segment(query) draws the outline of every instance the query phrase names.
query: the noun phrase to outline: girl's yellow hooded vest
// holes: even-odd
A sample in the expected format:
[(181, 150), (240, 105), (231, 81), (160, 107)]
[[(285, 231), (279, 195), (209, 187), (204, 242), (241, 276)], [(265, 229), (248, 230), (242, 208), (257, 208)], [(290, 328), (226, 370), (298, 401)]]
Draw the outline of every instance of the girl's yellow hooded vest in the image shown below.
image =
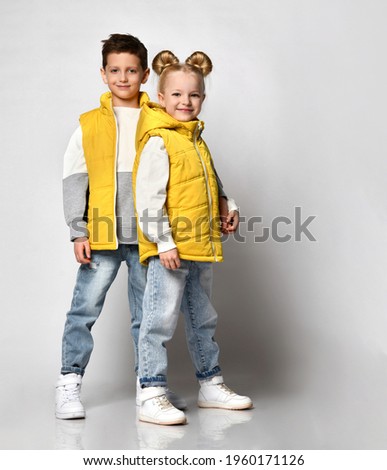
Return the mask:
[[(111, 92), (106, 92), (101, 96), (100, 107), (80, 115), (80, 121), (83, 139), (82, 143), (85, 157), (89, 181), (89, 190), (87, 216), (90, 246), (94, 250), (113, 250), (118, 248), (116, 229), (116, 182), (117, 140), (117, 127), (112, 105)], [(140, 106), (150, 100), (146, 93), (140, 92), (139, 101)]]
[[(133, 169), (133, 194), (136, 198), (136, 178), (142, 150), (150, 137), (155, 136), (162, 136), (169, 158), (170, 171), (167, 190), (166, 208), (171, 226), (173, 238), (176, 244), (181, 259), (206, 262), (223, 262), (219, 213), (218, 187), (212, 159), (207, 146), (200, 136), (205, 124), (200, 121), (181, 122), (174, 119), (155, 103), (146, 103), (142, 108), (137, 129), (136, 144), (136, 157)], [(149, 257), (158, 255), (157, 245), (148, 240), (138, 226), (140, 261), (144, 264)]]

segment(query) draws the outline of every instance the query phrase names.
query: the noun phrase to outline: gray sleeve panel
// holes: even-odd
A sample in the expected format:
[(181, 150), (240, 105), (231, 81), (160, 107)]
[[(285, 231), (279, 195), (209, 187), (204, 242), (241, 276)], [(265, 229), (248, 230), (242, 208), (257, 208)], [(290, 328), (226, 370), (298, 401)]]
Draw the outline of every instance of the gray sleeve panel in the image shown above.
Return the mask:
[(224, 191), (222, 182), (221, 181), (218, 174), (217, 173), (215, 167), (214, 170), (216, 177), (218, 185), (218, 198), (223, 197), (227, 199), (228, 205), (228, 210), (229, 212), (234, 210), (239, 212), (240, 210), (236, 203), (232, 198), (228, 197)]
[(88, 184), (88, 173), (77, 173), (66, 177), (63, 181), (63, 203), (65, 220), (70, 229), (70, 237), (72, 242), (76, 238), (88, 236), (86, 217)]
[(223, 185), (222, 181), (221, 181), (217, 172), (215, 168), (214, 169), (217, 181), (218, 187), (218, 194), (219, 198), (221, 197), (225, 197), (227, 200), (227, 196), (225, 192), (224, 193)]
[(213, 169), (216, 177), (218, 188), (218, 197), (225, 197), (227, 200), (227, 196), (223, 188), (223, 184), (220, 178), (214, 165), (213, 163)]

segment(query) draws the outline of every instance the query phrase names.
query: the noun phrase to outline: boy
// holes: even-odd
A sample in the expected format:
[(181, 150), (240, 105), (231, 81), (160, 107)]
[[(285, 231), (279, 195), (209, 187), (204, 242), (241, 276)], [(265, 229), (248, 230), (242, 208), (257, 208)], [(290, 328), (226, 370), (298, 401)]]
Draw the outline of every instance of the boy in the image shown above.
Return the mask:
[(102, 309), (107, 291), (115, 278), (122, 261), (126, 262), (129, 271), (128, 292), (131, 315), (131, 329), (135, 351), (135, 366), (137, 370), (137, 344), (142, 312), (142, 302), (146, 279), (146, 268), (139, 263), (135, 215), (133, 205), (131, 175), (135, 152), (135, 133), (141, 105), (149, 99), (146, 93), (140, 91), (140, 86), (148, 80), (147, 48), (136, 38), (127, 34), (111, 34), (108, 40), (103, 40), (101, 77), (110, 90), (102, 95), (100, 107), (80, 115), (80, 125), (71, 138), (65, 154), (63, 185), (65, 219), (70, 228), (71, 239), (74, 243), (75, 258), (80, 264), (70, 310), (67, 314), (62, 343), (62, 367), (56, 390), (56, 417), (62, 419), (85, 418), (85, 411), (80, 399), (81, 382), (93, 348), (91, 330)]

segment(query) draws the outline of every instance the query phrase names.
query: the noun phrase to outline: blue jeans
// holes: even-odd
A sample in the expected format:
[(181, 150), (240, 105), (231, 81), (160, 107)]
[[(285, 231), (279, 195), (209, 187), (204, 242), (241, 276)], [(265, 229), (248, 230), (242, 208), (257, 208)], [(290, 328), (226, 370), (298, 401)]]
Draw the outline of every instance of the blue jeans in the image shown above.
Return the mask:
[(212, 282), (212, 263), (181, 260), (181, 268), (174, 270), (168, 270), (162, 266), (158, 257), (152, 257), (149, 262), (146, 287), (144, 295), (143, 314), (143, 320), (140, 328), (139, 347), (139, 374), (141, 386), (166, 386), (167, 380), (167, 352), (165, 344), (172, 338), (175, 331), (179, 314), (181, 309), (185, 318), (185, 327), (188, 346), (192, 361), (196, 370), (197, 379), (202, 379), (222, 374), (218, 363), (219, 349), (214, 337), (217, 321), (217, 314), (210, 301)]
[(138, 367), (138, 346), (139, 330), (142, 318), (142, 307), (144, 291), (146, 283), (146, 274), (147, 268), (139, 263), (138, 245), (121, 244), (117, 250), (93, 250), (90, 264), (81, 265), (79, 269), (70, 310), (67, 314), (62, 343), (62, 363), (61, 374), (73, 372), (83, 375), (90, 358), (94, 344), (91, 332), (92, 327), (100, 315), (108, 289), (116, 277), (122, 261), (126, 262), (128, 269), (128, 293), (131, 316), (131, 329), (135, 352), (135, 366), (136, 372)]

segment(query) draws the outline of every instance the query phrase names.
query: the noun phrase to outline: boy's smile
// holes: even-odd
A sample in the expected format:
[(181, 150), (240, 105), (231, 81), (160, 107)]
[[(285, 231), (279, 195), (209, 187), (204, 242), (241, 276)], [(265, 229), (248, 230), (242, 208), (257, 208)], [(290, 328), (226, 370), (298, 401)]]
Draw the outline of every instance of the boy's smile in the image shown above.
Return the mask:
[(136, 55), (125, 52), (121, 53), (109, 53), (106, 67), (101, 69), (101, 75), (105, 84), (107, 84), (112, 94), (112, 100), (113, 106), (118, 106), (138, 108), (139, 104), (138, 98), (140, 90), (141, 84), (146, 83), (149, 75), (149, 69), (143, 70), (141, 66), (140, 59)]

